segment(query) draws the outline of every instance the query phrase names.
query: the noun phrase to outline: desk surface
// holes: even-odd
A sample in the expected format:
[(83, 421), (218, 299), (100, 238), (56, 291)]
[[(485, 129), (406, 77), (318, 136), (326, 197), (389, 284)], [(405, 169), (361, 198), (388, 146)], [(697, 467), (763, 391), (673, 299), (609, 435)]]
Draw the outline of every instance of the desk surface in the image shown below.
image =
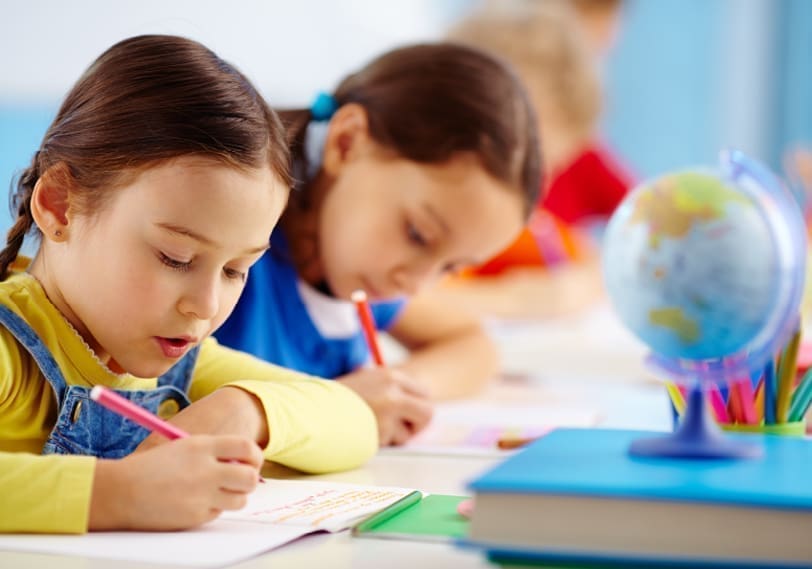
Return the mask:
[[(581, 401), (600, 409), (603, 417), (601, 425), (606, 427), (666, 430), (670, 425), (670, 411), (665, 393), (660, 385), (645, 377), (640, 364), (641, 349), (627, 339), (609, 336), (603, 350), (583, 348), (591, 339), (593, 321), (586, 320), (567, 325), (555, 324), (536, 328), (526, 324), (497, 331), (507, 358), (521, 352), (520, 369), (514, 368), (485, 394), (481, 399), (501, 402), (542, 400), (552, 396)], [(451, 568), (493, 568), (478, 553), (443, 544), (352, 538), (348, 531), (335, 534), (318, 534), (307, 536), (259, 557), (231, 566), (242, 569), (251, 569), (287, 567), (376, 568), (385, 564), (388, 569), (420, 566)], [(401, 455), (382, 452), (361, 469), (312, 478), (371, 485), (389, 485), (416, 488), (428, 493), (466, 494), (465, 483), (498, 461), (498, 457), (472, 456)], [(112, 565), (109, 560), (8, 552), (0, 552), (0, 568), (44, 569), (57, 566), (61, 569), (106, 569)], [(554, 338), (557, 371), (541, 373), (548, 352), (544, 339)], [(300, 476), (294, 472), (280, 467), (270, 466), (262, 473), (267, 476), (286, 478)], [(165, 569), (161, 566), (134, 563), (116, 563), (114, 567), (128, 569)], [(567, 357), (578, 364), (569, 369), (563, 363)], [(555, 334), (555, 326), (560, 326), (563, 336)], [(566, 349), (562, 339), (569, 337)]]

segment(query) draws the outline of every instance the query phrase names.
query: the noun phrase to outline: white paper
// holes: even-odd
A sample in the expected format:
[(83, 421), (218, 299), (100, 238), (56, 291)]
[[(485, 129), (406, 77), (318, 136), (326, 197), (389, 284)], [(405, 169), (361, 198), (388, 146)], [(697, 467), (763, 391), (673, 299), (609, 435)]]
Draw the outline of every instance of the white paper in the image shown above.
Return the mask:
[(266, 484), (259, 485), (243, 510), (226, 513), (216, 520), (197, 529), (180, 532), (100, 532), (77, 536), (0, 534), (0, 550), (58, 554), (195, 567), (220, 567), (255, 556), (315, 531), (337, 531), (351, 527), (357, 521), (381, 510), (412, 492), (410, 489), (300, 480), (266, 480)]
[(430, 424), (403, 446), (389, 447), (380, 451), (390, 454), (429, 454), (486, 456), (506, 453), (496, 445), (501, 438), (536, 438), (557, 427), (584, 427), (595, 426), (601, 420), (601, 413), (589, 405), (565, 404), (556, 401), (546, 404), (489, 403), (478, 401), (461, 401), (437, 405)]
[(312, 531), (322, 530), (336, 531), (350, 527), (357, 521), (378, 511), (406, 496), (414, 490), (395, 487), (382, 487), (300, 480), (268, 480), (266, 484), (251, 496), (251, 500), (242, 510), (224, 513), (221, 519), (225, 519), (243, 522), (304, 527)]

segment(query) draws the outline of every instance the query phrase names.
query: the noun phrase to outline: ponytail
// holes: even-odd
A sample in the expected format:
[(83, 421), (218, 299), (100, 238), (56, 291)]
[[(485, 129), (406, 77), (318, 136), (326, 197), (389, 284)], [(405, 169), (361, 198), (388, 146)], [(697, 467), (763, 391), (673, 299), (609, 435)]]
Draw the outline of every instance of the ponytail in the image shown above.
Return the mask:
[(39, 152), (37, 152), (30, 167), (22, 173), (17, 183), (17, 189), (12, 194), (10, 200), (10, 208), (12, 215), (16, 215), (16, 220), (7, 234), (6, 245), (0, 252), (0, 280), (5, 280), (8, 275), (8, 268), (16, 259), (22, 246), (25, 237), (35, 225), (31, 209), (31, 201), (34, 188), (39, 178)]
[(305, 140), (308, 126), (312, 120), (316, 120), (311, 109), (288, 109), (277, 111), (284, 128), (291, 159), (293, 183), (294, 187), (302, 190), (292, 193), (291, 203), (307, 210), (310, 206), (308, 192), (304, 190), (311, 182), (308, 175), (309, 169), (309, 163), (305, 149)]

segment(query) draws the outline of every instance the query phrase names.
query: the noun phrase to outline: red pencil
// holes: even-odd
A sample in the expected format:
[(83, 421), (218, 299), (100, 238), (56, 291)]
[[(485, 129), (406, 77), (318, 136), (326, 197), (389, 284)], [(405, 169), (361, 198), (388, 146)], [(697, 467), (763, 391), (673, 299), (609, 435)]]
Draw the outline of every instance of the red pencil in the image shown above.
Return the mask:
[(351, 298), (356, 306), (361, 324), (363, 333), (374, 361), (379, 366), (384, 366), (385, 364), (378, 345), (376, 335), (376, 329), (372, 313), (368, 303), (365, 291), (361, 290), (357, 290), (352, 293)]
[[(90, 398), (108, 409), (125, 417), (153, 432), (156, 432), (171, 440), (190, 437), (187, 432), (156, 416), (149, 411), (135, 404), (111, 390), (98, 385), (91, 388)], [(258, 481), (265, 483), (261, 476)]]

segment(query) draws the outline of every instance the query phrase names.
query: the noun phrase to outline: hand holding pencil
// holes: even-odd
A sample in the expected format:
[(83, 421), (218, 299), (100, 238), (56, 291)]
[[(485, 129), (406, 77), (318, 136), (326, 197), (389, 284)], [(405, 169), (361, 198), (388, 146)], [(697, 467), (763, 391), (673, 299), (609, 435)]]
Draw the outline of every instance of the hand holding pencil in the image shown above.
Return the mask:
[[(157, 430), (171, 437), (180, 437), (172, 444), (160, 445), (141, 452), (135, 452), (119, 460), (100, 459), (96, 461), (91, 492), (88, 525), (88, 530), (129, 530), (172, 531), (193, 528), (218, 517), (222, 511), (241, 509), (245, 504), (249, 493), (253, 491), (257, 483), (256, 473), (262, 462), (262, 455), (258, 447), (243, 437), (198, 435), (184, 437), (174, 428), (157, 427), (155, 421), (164, 422), (148, 413), (144, 415), (134, 413)], [(119, 412), (134, 405), (101, 386), (92, 391), (94, 399)], [(127, 405), (119, 405), (123, 399)]]
[(403, 444), (428, 424), (432, 415), (432, 406), (426, 389), (412, 379), (402, 370), (385, 366), (382, 354), (378, 344), (374, 320), (364, 291), (357, 291), (351, 296), (358, 312), (359, 320), (365, 340), (375, 366), (368, 368), (362, 368), (336, 379), (344, 385), (352, 389), (365, 400), (376, 416), (379, 434), (379, 443), (383, 446)]
[[(113, 391), (102, 386), (94, 386), (90, 393), (90, 398), (110, 410), (124, 417), (129, 419), (152, 432), (160, 435), (170, 440), (182, 439), (190, 437), (189, 433), (174, 425), (156, 416), (146, 409), (137, 405)], [(263, 479), (259, 476), (258, 481), (264, 483)], [(263, 464), (261, 459), (259, 465)]]

